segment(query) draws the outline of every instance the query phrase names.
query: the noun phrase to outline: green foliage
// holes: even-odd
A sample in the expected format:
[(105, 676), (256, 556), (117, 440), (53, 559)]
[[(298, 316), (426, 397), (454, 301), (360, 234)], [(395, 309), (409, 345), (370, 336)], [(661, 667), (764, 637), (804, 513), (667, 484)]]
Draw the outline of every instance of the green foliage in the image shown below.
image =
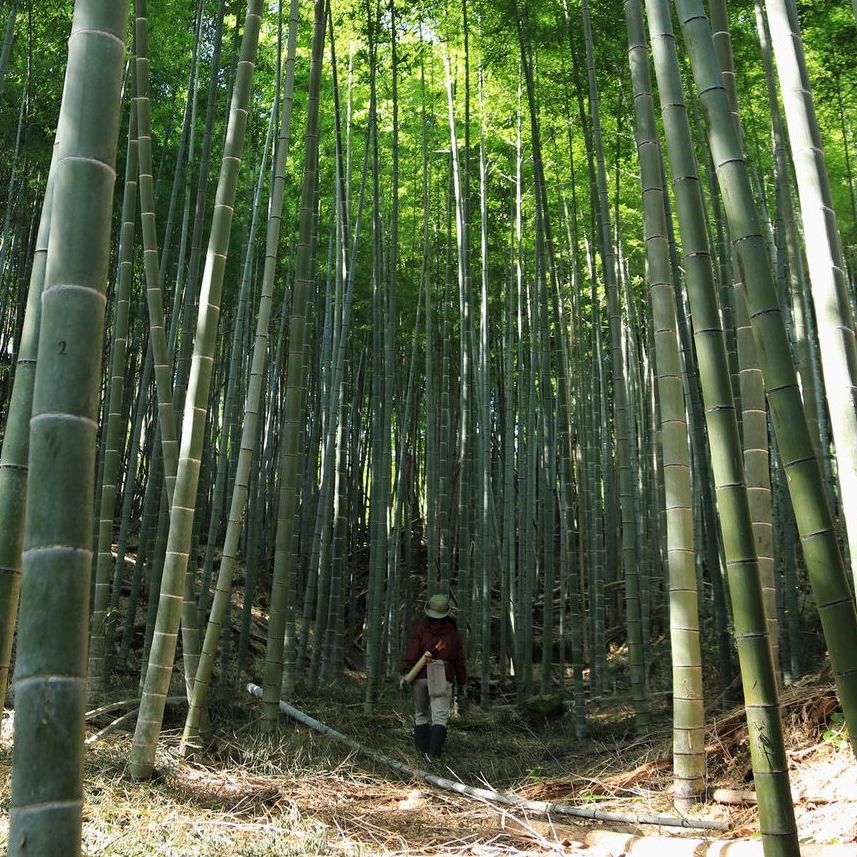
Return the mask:
[(848, 745), (848, 739), (847, 726), (844, 716), (841, 712), (837, 711), (832, 714), (828, 726), (822, 734), (822, 740), (827, 743), (838, 749), (842, 748)]

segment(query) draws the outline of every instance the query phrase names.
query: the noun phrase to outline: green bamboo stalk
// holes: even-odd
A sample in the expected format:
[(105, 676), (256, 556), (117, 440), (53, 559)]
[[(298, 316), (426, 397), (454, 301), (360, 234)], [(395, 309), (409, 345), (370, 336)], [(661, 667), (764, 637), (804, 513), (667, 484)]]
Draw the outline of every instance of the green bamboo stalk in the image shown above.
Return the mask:
[(173, 498), (177, 465), (178, 447), (172, 389), (172, 371), (164, 321), (163, 298), (156, 224), (151, 129), (151, 109), (149, 89), (148, 0), (135, 0), (135, 62), (136, 96), (133, 100), (136, 106), (139, 152), (139, 178), (140, 220), (143, 243), (143, 255), (150, 326), (150, 341), (153, 355), (158, 401), (158, 416), (161, 432), (165, 485), (171, 503)]
[[(765, 0), (792, 153), (806, 243), (805, 249), (818, 328), (818, 339), (835, 450), (841, 505), (852, 559), (857, 553), (857, 345), (851, 304), (846, 285), (844, 260), (824, 154), (803, 47), (797, 10), (792, 0)], [(857, 585), (857, 566), (851, 561), (852, 576)], [(857, 741), (856, 720), (851, 730)]]
[(387, 418), (387, 390), (394, 380), (391, 376), (384, 377), (386, 365), (385, 354), (386, 331), (395, 321), (386, 317), (383, 266), (383, 229), (380, 210), (380, 183), (379, 128), (377, 110), (377, 18), (373, 19), (371, 11), (367, 3), (370, 76), (369, 132), (372, 138), (372, 231), (373, 243), (372, 266), (372, 371), (370, 397), (371, 421), (370, 514), (369, 576), (365, 620), (366, 654), (366, 684), (364, 698), (364, 710), (371, 711), (377, 701), (382, 670), (383, 620), (384, 593), (388, 570), (387, 566), (390, 482), (388, 453), (391, 427)]
[(115, 291), (107, 403), (107, 421), (102, 440), (103, 470), (100, 486), (100, 502), (93, 604), (91, 623), (88, 670), (90, 703), (98, 699), (105, 689), (106, 628), (109, 593), (113, 569), (113, 530), (116, 489), (120, 465), (122, 435), (124, 427), (123, 403), (129, 319), (130, 295), (133, 271), (134, 237), (136, 222), (138, 158), (137, 121), (132, 108), (129, 122), (126, 170), (118, 267), (118, 278)]
[[(492, 572), (495, 562), (490, 549), (490, 500), (493, 492), (490, 468), (490, 449), (491, 421), (489, 413), (488, 299), (489, 263), (488, 241), (489, 225), (487, 194), (487, 162), (485, 150), (485, 117), (483, 71), (481, 65), (478, 72), (479, 122), (479, 184), (480, 218), (481, 284), (476, 372), (477, 384), (477, 399), (476, 406), (479, 430), (477, 446), (478, 458), (478, 487), (479, 513), (477, 530), (479, 549), (478, 572), (480, 576), (477, 594), (478, 601), (481, 605), (480, 664), (480, 701), (483, 706), (489, 705), (490, 673), (489, 657), (490, 653)], [(551, 637), (546, 628), (544, 645), (549, 657)], [(552, 618), (553, 603), (546, 590), (545, 601)], [(543, 680), (550, 681), (550, 669)], [(411, 384), (407, 386), (410, 394)]]
[(840, 700), (853, 744), (857, 745), (857, 618), (822, 481), (820, 468), (810, 439), (797, 380), (765, 246), (740, 145), (732, 123), (727, 117), (729, 105), (716, 62), (708, 24), (696, 0), (677, 0), (692, 59), (694, 75), (708, 117), (710, 143), (724, 195), (725, 209), (738, 264), (741, 268), (747, 288), (748, 309), (760, 357), (772, 421), (788, 482), (809, 576), (816, 599)]
[[(238, 446), (239, 451), (236, 463), (236, 475), (240, 464), (241, 449), (252, 448), (259, 406), (258, 402), (245, 402), (242, 436), (248, 440), (246, 444), (230, 444), (230, 428), (238, 424), (238, 396), (239, 374), (242, 362), (243, 319), (250, 303), (253, 255), (263, 183), (266, 172), (267, 155), (273, 133), (274, 110), (272, 110), (258, 173), (252, 208), (251, 222), (245, 250), (242, 276), (227, 370), (228, 375), (223, 410), (224, 419), (218, 444), (217, 469), (214, 484), (211, 514), (209, 521), (198, 605), (199, 626), (204, 625), (208, 619), (211, 576), (213, 571), (214, 547), (220, 536), (228, 482), (232, 468), (229, 463), (230, 449)], [(242, 521), (249, 488), (250, 460), (240, 477), (245, 490), (238, 516)], [(267, 349), (268, 329), (271, 312), (273, 286), (271, 286), (265, 318), (264, 341)], [(264, 362), (259, 370), (259, 388), (261, 391), (261, 375), (264, 371)], [(253, 434), (244, 434), (251, 422)], [(265, 298), (264, 281), (260, 307)], [(278, 227), (281, 220), (280, 215), (276, 218)], [(252, 404), (252, 416), (248, 406)], [(234, 497), (234, 491), (230, 491), (230, 497)], [(231, 576), (229, 586), (231, 593)]]
[(672, 654), (674, 802), (678, 810), (685, 811), (701, 800), (705, 788), (704, 717), (698, 600), (694, 562), (694, 544), (691, 477), (689, 463), (688, 436), (672, 276), (663, 193), (660, 150), (655, 115), (641, 0), (624, 0), (635, 110), (638, 154), (640, 166), (649, 295), (653, 321), (663, 457), (663, 477), (667, 501), (666, 532), (670, 595), (670, 633)]
[(274, 177), (270, 193), (265, 258), (249, 380), (243, 411), (244, 419), (226, 533), (217, 583), (181, 744), (181, 751), (188, 756), (197, 743), (225, 614), (231, 598), (233, 575), (238, 553), (238, 546), (251, 480), (251, 469), (257, 449), (259, 412), (265, 375), (277, 256), (281, 229), (287, 158), (290, 143), (298, 20), (298, 1), (291, 0), (283, 104), (275, 154)]
[[(773, 786), (775, 796), (766, 799), (763, 837), (780, 836), (788, 849), (792, 834), (791, 803), (783, 801), (788, 794), (788, 781), (776, 695), (776, 683), (768, 646), (747, 496), (726, 350), (719, 319), (714, 280), (704, 222), (704, 211), (681, 85), (668, 5), (658, 0), (647, 0), (651, 33), (684, 250), (687, 279), (702, 384), (714, 476), (735, 619), (735, 631), (744, 682), (748, 722), (756, 741), (770, 748), (769, 755), (757, 753), (753, 760), (758, 786), (766, 795)], [(783, 815), (772, 821), (768, 810), (780, 801)], [(731, 112), (725, 120), (732, 127)]]
[[(745, 469), (765, 611), (774, 667), (779, 680), (780, 675), (773, 556), (771, 494), (768, 442), (768, 422), (763, 377), (748, 315), (744, 281), (733, 254), (725, 246), (723, 255), (731, 258), (734, 301), (735, 332), (739, 370), (739, 385), (742, 414), (741, 422)], [(710, 0), (712, 35), (737, 134), (740, 140), (743, 133), (738, 115), (738, 103), (730, 32), (725, 0)]]
[[(150, 478), (147, 482), (143, 494), (140, 527), (138, 532), (136, 550), (129, 594), (119, 648), (119, 663), (126, 663), (130, 651), (140, 594), (142, 590), (145, 564), (152, 530), (153, 508), (155, 500), (159, 495), (151, 481), (154, 451), (153, 438), (147, 440)], [(130, 521), (131, 508), (135, 492), (135, 482), (136, 468), (129, 465), (123, 502), (122, 522)], [(139, 440), (144, 416), (143, 412), (148, 400), (144, 395), (138, 403), (139, 411), (136, 422), (140, 425), (135, 429), (135, 439)], [(118, 613), (118, 594), (121, 579), (114, 578), (112, 598), (116, 597), (116, 604), (111, 603), (111, 610)], [(108, 626), (108, 654), (112, 649), (112, 640), (118, 627), (117, 622), (111, 622)], [(123, 531), (120, 527), (119, 544), (117, 548), (117, 565), (121, 557), (124, 567), (124, 548)], [(137, 457), (133, 453), (129, 458), (133, 460)]]
[(756, 24), (766, 81), (774, 145), (774, 174), (776, 183), (777, 239), (777, 262), (783, 289), (787, 292), (783, 296), (783, 305), (790, 308), (795, 355), (811, 437), (825, 473), (825, 481), (832, 483), (832, 474), (827, 473), (829, 458), (825, 451), (822, 455), (821, 427), (819, 419), (817, 380), (814, 362), (815, 353), (808, 336), (808, 328), (804, 310), (806, 295), (803, 286), (803, 264), (796, 232), (791, 192), (790, 171), (786, 150), (787, 140), (777, 93), (768, 23), (761, 0), (754, 0)]
[(74, 10), (64, 93), (57, 131), (58, 147), (32, 412), (23, 580), (15, 681), (16, 716), (8, 854), (55, 854), (60, 842), (64, 854), (79, 855), (82, 828), (84, 715), (86, 696), (86, 652), (96, 441), (105, 301), (128, 6), (124, 0), (78, 0)]
[(280, 485), (275, 558), (264, 674), (263, 723), (270, 729), (276, 721), (278, 701), (283, 678), (284, 647), (294, 648), (295, 575), (296, 551), (295, 536), (298, 523), (299, 483), (299, 423), (303, 418), (305, 377), (304, 358), (306, 335), (305, 317), (312, 280), (312, 255), (316, 177), (318, 168), (319, 106), (327, 8), (326, 0), (315, 0), (303, 172), (295, 281), (292, 295), (282, 443), (280, 453)]
[(10, 0), (8, 15), (2, 46), (0, 50), (0, 96), (1, 98), (5, 89), (6, 75), (6, 70), (8, 63), (14, 38), (14, 34), (17, 12), (17, 4), (18, 0)]
[[(33, 388), (37, 363), (39, 330), (42, 307), (41, 300), (44, 285), (54, 187), (53, 162), (45, 191), (35, 249), (23, 326), (17, 356), (15, 377), (9, 405), (0, 458), (0, 630), (0, 713), (5, 700), (21, 585), (22, 556), (24, 533)], [(53, 156), (55, 160), (57, 150), (55, 146)]]
[(642, 647), (639, 584), (635, 539), (636, 532), (631, 475), (630, 448), (630, 418), (626, 380), (624, 376), (621, 340), (621, 311), (615, 269), (615, 261), (607, 200), (606, 178), (600, 125), (598, 88), (595, 76), (594, 55), (588, 1), (584, 0), (582, 5), (594, 142), (596, 157), (598, 194), (600, 206), (602, 267), (607, 294), (614, 403), (614, 419), (620, 499), (622, 557), (625, 584), (626, 618), (628, 633), (632, 692), (637, 730), (642, 733), (648, 728), (649, 718), (645, 671)]
[(185, 413), (174, 500), (171, 506), (167, 553), (159, 600), (158, 617), (131, 753), (130, 772), (135, 779), (149, 779), (153, 769), (155, 752), (174, 661), (182, 602), (181, 596), (192, 542), (195, 503), (217, 333), (222, 285), (231, 229), (233, 207), (244, 140), (251, 86), (261, 24), (262, 0), (252, 0), (248, 5), (224, 151), (200, 301), (200, 310), (189, 385), (185, 402)]
[[(684, 103), (668, 4), (659, 0), (647, 0), (655, 61), (684, 248), (687, 278), (708, 426), (708, 432), (734, 615), (736, 640), (741, 667), (756, 789), (760, 796), (760, 825), (767, 855), (799, 853), (778, 704), (776, 679), (769, 646), (751, 520), (725, 346), (719, 318), (693, 146)], [(723, 92), (722, 76), (708, 31), (708, 60), (713, 82)], [(719, 121), (729, 130), (733, 130), (733, 117), (725, 101), (726, 113)], [(692, 53), (699, 44), (687, 36), (686, 41)], [(715, 163), (719, 163), (718, 152), (713, 149)]]

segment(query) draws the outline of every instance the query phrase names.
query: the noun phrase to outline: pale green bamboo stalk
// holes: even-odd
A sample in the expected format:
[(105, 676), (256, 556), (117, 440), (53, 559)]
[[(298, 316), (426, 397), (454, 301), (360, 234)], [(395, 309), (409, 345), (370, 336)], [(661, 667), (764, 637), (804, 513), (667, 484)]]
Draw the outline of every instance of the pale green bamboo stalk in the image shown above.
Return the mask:
[(246, 127), (251, 86), (261, 23), (263, 0), (251, 0), (246, 13), (240, 60), (238, 64), (227, 133), (200, 300), (200, 310), (189, 385), (187, 393), (175, 494), (171, 509), (166, 560), (159, 601), (158, 618), (131, 752), (130, 773), (135, 779), (149, 779), (153, 769), (155, 752), (173, 667), (182, 603), (182, 594), (192, 537), (195, 501), (199, 481), (200, 461), (207, 411), (225, 264), (228, 250), (233, 208)]
[(106, 628), (108, 603), (113, 569), (113, 530), (116, 489), (120, 465), (122, 434), (124, 426), (123, 403), (129, 319), (130, 292), (132, 283), (137, 197), (138, 149), (136, 116), (132, 107), (129, 123), (125, 181), (117, 281), (115, 289), (112, 341), (107, 390), (107, 421), (102, 442), (104, 460), (100, 491), (99, 521), (96, 552), (94, 600), (91, 621), (88, 668), (90, 702), (97, 700), (105, 689)]
[(321, 668), (320, 678), (323, 683), (337, 682), (342, 679), (344, 649), (343, 645), (344, 627), (343, 605), (345, 582), (345, 537), (348, 524), (346, 487), (347, 477), (345, 388), (344, 381), (341, 386), (336, 445), (336, 468), (333, 507), (333, 531), (331, 551), (331, 589), (328, 612), (324, 659)]
[[(346, 255), (344, 246), (338, 255), (342, 256), (341, 265), (337, 265), (339, 279), (345, 278), (344, 293), (341, 297), (341, 312), (334, 313), (338, 321), (333, 339), (329, 390), (325, 406), (327, 410), (326, 431), (322, 460), (322, 475), (310, 573), (318, 576), (321, 583), (316, 605), (315, 638), (310, 667), (310, 683), (315, 684), (318, 678), (324, 637), (331, 607), (329, 603), (331, 580), (324, 581), (322, 576), (328, 574), (331, 543), (331, 518), (335, 519), (335, 494), (331, 499), (331, 490), (338, 473), (336, 457), (338, 453), (341, 412), (344, 399), (344, 377), (355, 281), (367, 175), (369, 162), (369, 136), (364, 155), (351, 251)], [(346, 241), (349, 231), (345, 216), (343, 179), (337, 176), (337, 197), (338, 219), (342, 241)], [(303, 632), (297, 660), (303, 662), (310, 618), (310, 599), (305, 598)], [(343, 165), (338, 158), (337, 171)]]
[[(792, 0), (765, 0), (792, 153), (806, 243), (805, 249), (818, 328), (818, 339), (835, 450), (840, 499), (850, 551), (852, 577), (857, 585), (857, 567), (853, 560), (857, 552), (857, 345), (851, 304), (846, 285), (844, 260), (824, 154), (803, 47), (797, 10)], [(851, 730), (857, 742), (856, 722)]]
[(649, 718), (645, 671), (642, 646), (639, 583), (637, 564), (630, 454), (631, 433), (626, 380), (624, 376), (621, 340), (621, 311), (615, 269), (615, 259), (612, 240), (599, 112), (598, 88), (595, 76), (594, 55), (588, 1), (584, 0), (582, 6), (593, 129), (593, 139), (596, 155), (598, 194), (600, 205), (602, 266), (607, 294), (614, 403), (614, 420), (620, 500), (622, 560), (625, 583), (626, 619), (628, 632), (631, 685), (637, 732), (643, 732), (648, 728)]
[(39, 330), (42, 307), (41, 300), (44, 284), (54, 189), (53, 170), (57, 149), (55, 144), (51, 169), (48, 178), (36, 242), (23, 325), (16, 362), (16, 369), (4, 432), (0, 465), (0, 630), (0, 713), (4, 705), (20, 595), (28, 468), (33, 388), (37, 363)]
[(384, 377), (386, 365), (384, 348), (387, 328), (395, 322), (386, 316), (383, 265), (383, 229), (380, 210), (380, 185), (379, 128), (377, 112), (377, 22), (367, 5), (369, 43), (370, 83), (369, 131), (372, 136), (372, 180), (373, 186), (372, 233), (373, 243), (372, 266), (372, 368), (370, 395), (371, 421), (371, 454), (369, 475), (370, 512), (369, 579), (364, 623), (366, 644), (366, 684), (364, 696), (364, 710), (371, 711), (377, 701), (382, 668), (383, 608), (387, 569), (389, 486), (389, 461), (387, 456), (391, 427), (386, 417), (386, 391), (393, 382), (392, 377)]
[(683, 812), (701, 800), (705, 788), (704, 709), (698, 602), (694, 560), (692, 497), (687, 425), (672, 276), (665, 213), (660, 148), (655, 117), (646, 37), (640, 0), (624, 0), (635, 110), (637, 147), (640, 167), (649, 296), (653, 321), (663, 463), (663, 475), (666, 499), (666, 531), (672, 664), (674, 803)]
[(306, 337), (306, 313), (312, 281), (312, 251), (314, 227), (315, 189), (318, 166), (319, 108), (327, 0), (315, 0), (303, 172), (295, 281), (292, 295), (282, 444), (280, 451), (280, 485), (275, 558), (264, 674), (263, 722), (268, 729), (276, 722), (278, 701), (283, 678), (284, 646), (293, 647), (295, 597), (296, 529), (298, 522), (299, 484), (299, 422), (304, 418), (304, 356)]
[(726, 116), (729, 106), (714, 55), (708, 23), (697, 0), (677, 0), (687, 42), (693, 46), (692, 56), (694, 76), (710, 123), (717, 123), (716, 134), (709, 127), (709, 140), (724, 195), (725, 208), (735, 252), (747, 286), (748, 308), (766, 385), (772, 421), (788, 482), (809, 576), (813, 588), (839, 694), (852, 742), (857, 744), (857, 619), (818, 464), (810, 439), (790, 350), (745, 164), (735, 130)]
[[(491, 421), (489, 409), (488, 298), (489, 260), (488, 243), (489, 225), (487, 195), (487, 162), (485, 148), (485, 117), (483, 71), (481, 65), (478, 72), (479, 122), (479, 174), (481, 285), (476, 372), (477, 380), (477, 410), (479, 430), (477, 446), (478, 460), (478, 490), (479, 512), (477, 532), (479, 541), (478, 584), (477, 597), (481, 606), (480, 663), (480, 700), (483, 707), (489, 704), (490, 677), (492, 569), (499, 557), (491, 558), (490, 541), (490, 500), (493, 491), (490, 468), (490, 447)], [(550, 604), (551, 618), (553, 610), (552, 600), (546, 591), (545, 602)], [(549, 649), (549, 641), (545, 645)]]
[(163, 298), (156, 224), (151, 131), (151, 110), (149, 90), (148, 23), (147, 0), (135, 0), (136, 95), (133, 100), (136, 106), (140, 173), (139, 178), (140, 220), (143, 243), (143, 256), (150, 324), (150, 341), (153, 355), (158, 401), (158, 416), (161, 432), (165, 485), (171, 503), (173, 498), (177, 465), (178, 447), (173, 399), (171, 360), (166, 338), (163, 307)]
[[(398, 657), (400, 653), (401, 616), (399, 579), (400, 567), (400, 493), (405, 454), (416, 348), (416, 327), (413, 337), (407, 389), (405, 395), (406, 406), (398, 427), (399, 453), (396, 460), (396, 483), (392, 483), (393, 441), (389, 434), (385, 439), (384, 450), (385, 460), (382, 464), (387, 482), (388, 499), (386, 513), (388, 518), (386, 547), (388, 576), (386, 641), (388, 653), (385, 666), (386, 675), (391, 676), (398, 667)], [(399, 219), (400, 165), (399, 77), (397, 43), (395, 0), (389, 0), (391, 51), (391, 98), (392, 116), (390, 226), (387, 284), (387, 303), (384, 365), (385, 377), (385, 416), (387, 425), (393, 425), (393, 382), (395, 378), (394, 353), (398, 321), (396, 310), (399, 260)], [(418, 319), (421, 297), (418, 293), (417, 314)]]
[(82, 828), (84, 715), (86, 696), (86, 653), (96, 441), (111, 220), (128, 10), (125, 0), (79, 0), (75, 3), (63, 99), (57, 130), (57, 155), (31, 422), (23, 580), (15, 678), (16, 711), (8, 854), (56, 854), (57, 843), (63, 843), (63, 854), (79, 855)]
[(787, 141), (776, 86), (768, 24), (761, 0), (754, 0), (757, 30), (765, 73), (774, 145), (774, 172), (776, 183), (777, 213), (780, 228), (777, 235), (778, 251), (778, 268), (783, 272), (784, 306), (790, 307), (796, 364), (800, 378), (805, 410), (813, 444), (821, 462), (826, 482), (834, 482), (829, 472), (829, 455), (821, 449), (822, 443), (818, 404), (817, 375), (814, 357), (815, 351), (808, 335), (808, 326), (804, 311), (806, 299), (802, 273), (803, 262), (796, 233), (791, 192), (790, 171), (786, 150)]
[[(701, 375), (713, 469), (733, 607), (736, 640), (741, 668), (756, 790), (760, 795), (760, 823), (766, 855), (793, 855), (799, 853), (778, 704), (776, 679), (769, 647), (735, 409), (724, 340), (720, 325), (696, 163), (685, 107), (668, 3), (663, 0), (647, 0), (651, 33), (684, 250), (688, 289)], [(709, 31), (706, 56), (713, 84), (723, 92), (722, 77)], [(727, 103), (725, 115), (720, 117), (723, 134), (733, 130), (733, 119)], [(696, 51), (698, 44), (688, 36), (689, 50)], [(716, 149), (712, 150), (715, 163), (720, 163)]]
[[(246, 672), (249, 652), (253, 604), (257, 585), (260, 554), (260, 533), (263, 527), (264, 503), (264, 487), (261, 481), (261, 456), (266, 403), (264, 397), (260, 402), (260, 411), (255, 442), (256, 460), (251, 466), (249, 490), (249, 503), (247, 509), (247, 532), (244, 552), (245, 556), (245, 580), (238, 647), (236, 655), (236, 669), (240, 680)], [(196, 681), (197, 685), (202, 681), (203, 675), (198, 667)], [(200, 664), (205, 656), (205, 647), (203, 642)]]
[[(214, 558), (214, 547), (220, 536), (222, 517), (231, 467), (227, 464), (229, 457), (229, 429), (238, 423), (237, 407), (239, 376), (242, 360), (243, 319), (250, 301), (253, 256), (262, 190), (267, 164), (267, 155), (273, 133), (274, 110), (272, 110), (258, 173), (252, 208), (251, 223), (246, 245), (244, 263), (231, 345), (228, 355), (228, 375), (223, 410), (223, 423), (220, 437), (211, 513), (208, 528), (202, 577), (198, 602), (199, 627), (203, 626), (208, 620), (210, 589)], [(241, 449), (252, 447), (259, 406), (258, 402), (245, 402), (242, 436), (247, 442), (239, 445), (236, 473), (241, 465)], [(238, 516), (242, 520), (247, 500), (250, 461), (247, 461), (246, 471), (241, 474), (245, 491)], [(271, 312), (272, 286), (265, 318), (264, 341), (267, 350), (268, 329)], [(264, 280), (257, 325), (265, 295)], [(264, 362), (260, 370), (259, 390), (261, 390), (261, 375), (264, 371)], [(250, 422), (254, 433), (246, 434)], [(276, 218), (278, 227), (281, 220), (281, 215)], [(223, 554), (221, 560), (221, 571), (223, 567)], [(229, 586), (231, 591), (231, 576)]]

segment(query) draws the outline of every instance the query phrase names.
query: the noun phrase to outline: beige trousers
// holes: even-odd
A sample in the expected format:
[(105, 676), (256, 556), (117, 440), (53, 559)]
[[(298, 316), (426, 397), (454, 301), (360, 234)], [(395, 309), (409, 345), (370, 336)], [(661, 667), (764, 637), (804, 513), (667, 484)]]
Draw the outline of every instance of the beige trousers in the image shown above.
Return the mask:
[(452, 684), (446, 681), (446, 694), (438, 696), (430, 696), (427, 679), (418, 679), (413, 683), (412, 690), (415, 707), (415, 726), (430, 724), (446, 726), (451, 705), (452, 689)]

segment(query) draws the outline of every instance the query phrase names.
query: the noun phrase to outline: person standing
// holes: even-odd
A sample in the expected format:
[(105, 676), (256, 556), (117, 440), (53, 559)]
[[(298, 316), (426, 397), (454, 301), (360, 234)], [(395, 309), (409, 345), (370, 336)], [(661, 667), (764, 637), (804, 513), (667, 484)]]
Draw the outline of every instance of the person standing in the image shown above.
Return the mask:
[(402, 661), (402, 685), (407, 684), (405, 676), (424, 658), (423, 665), (411, 682), (415, 711), (414, 741), (418, 750), (432, 761), (440, 755), (447, 737), (447, 724), (452, 698), (453, 680), (461, 693), (465, 686), (467, 675), (462, 640), (455, 621), (450, 614), (449, 596), (437, 594), (429, 598), (424, 609), (425, 614), (414, 627)]

